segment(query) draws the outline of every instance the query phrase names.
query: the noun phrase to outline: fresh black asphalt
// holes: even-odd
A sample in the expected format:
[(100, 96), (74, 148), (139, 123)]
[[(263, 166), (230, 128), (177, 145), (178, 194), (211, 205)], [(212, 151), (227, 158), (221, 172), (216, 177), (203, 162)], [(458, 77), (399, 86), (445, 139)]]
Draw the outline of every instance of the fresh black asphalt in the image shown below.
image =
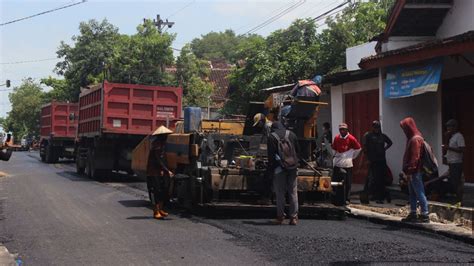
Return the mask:
[(474, 249), (470, 245), (433, 234), (414, 230), (386, 226), (349, 218), (345, 220), (301, 219), (297, 226), (273, 226), (267, 218), (257, 218), (239, 213), (215, 217), (188, 215), (176, 210), (167, 220), (157, 221), (151, 218), (151, 210), (143, 194), (144, 185), (140, 182), (132, 182), (128, 179), (118, 179), (102, 183), (78, 176), (73, 171), (72, 164), (57, 164), (49, 165), (41, 163), (34, 153), (16, 152), (9, 162), (0, 162), (0, 170), (9, 175), (0, 179), (0, 242), (19, 257), (27, 265), (159, 265), (166, 264), (177, 265), (298, 264), (374, 264), (423, 262), (428, 263), (474, 263)]

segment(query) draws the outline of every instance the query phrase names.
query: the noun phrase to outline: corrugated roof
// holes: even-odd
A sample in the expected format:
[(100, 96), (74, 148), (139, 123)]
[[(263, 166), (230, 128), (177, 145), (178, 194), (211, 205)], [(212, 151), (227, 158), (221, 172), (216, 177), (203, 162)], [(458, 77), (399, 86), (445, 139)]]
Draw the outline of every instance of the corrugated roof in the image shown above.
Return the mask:
[[(366, 64), (370, 62), (394, 56), (408, 54), (433, 48), (446, 47), (452, 45), (469, 42), (474, 42), (474, 35), (474, 31), (470, 31), (465, 33), (444, 39), (435, 40), (424, 42), (414, 45), (394, 50), (392, 50), (374, 55), (368, 57), (362, 58), (359, 64), (360, 68), (367, 68)], [(473, 44), (473, 51), (474, 49), (474, 43)]]

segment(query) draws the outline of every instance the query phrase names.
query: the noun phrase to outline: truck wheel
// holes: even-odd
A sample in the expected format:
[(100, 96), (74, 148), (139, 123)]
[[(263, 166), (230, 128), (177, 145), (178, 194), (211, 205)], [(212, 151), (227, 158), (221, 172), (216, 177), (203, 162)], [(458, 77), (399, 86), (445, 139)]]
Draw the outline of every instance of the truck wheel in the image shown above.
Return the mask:
[(80, 175), (83, 175), (85, 172), (85, 167), (81, 167), (80, 164), (80, 159), (78, 158), (76, 158), (76, 173)]
[(53, 160), (55, 159), (54, 150), (51, 146), (52, 145), (47, 145), (45, 149), (46, 153), (45, 157), (46, 163), (52, 163), (56, 162)]

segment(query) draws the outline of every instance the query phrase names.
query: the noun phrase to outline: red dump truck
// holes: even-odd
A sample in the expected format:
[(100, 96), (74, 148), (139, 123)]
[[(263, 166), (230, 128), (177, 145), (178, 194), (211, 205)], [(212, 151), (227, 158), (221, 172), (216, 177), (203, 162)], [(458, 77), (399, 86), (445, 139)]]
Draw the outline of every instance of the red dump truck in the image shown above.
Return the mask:
[(48, 163), (56, 163), (60, 158), (73, 159), (75, 158), (75, 140), (78, 121), (78, 104), (52, 101), (52, 102), (43, 106), (42, 105), (40, 123), (40, 156), (42, 161)]
[(92, 178), (100, 178), (105, 177), (112, 171), (125, 171), (132, 174), (131, 159), (132, 151), (143, 138), (152, 133), (154, 129), (162, 125), (173, 128), (176, 121), (181, 117), (182, 101), (182, 89), (178, 87), (152, 86), (145, 85), (112, 83), (105, 81), (101, 84), (91, 86), (82, 90), (79, 101), (79, 121), (77, 135), (78, 140), (76, 148), (76, 169), (79, 174), (85, 173)]

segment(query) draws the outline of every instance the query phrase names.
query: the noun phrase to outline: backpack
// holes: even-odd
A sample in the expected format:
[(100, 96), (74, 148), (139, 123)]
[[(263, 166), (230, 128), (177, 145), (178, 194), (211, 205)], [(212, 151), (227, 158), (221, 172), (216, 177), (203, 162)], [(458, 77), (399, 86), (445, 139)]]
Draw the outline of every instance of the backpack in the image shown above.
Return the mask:
[(297, 157), (295, 148), (293, 144), (289, 139), (290, 131), (286, 130), (284, 138), (282, 140), (275, 131), (272, 134), (275, 138), (277, 140), (278, 144), (277, 146), (278, 150), (279, 161), (282, 168), (287, 170), (296, 169), (298, 165), (298, 159)]
[(428, 179), (433, 177), (437, 177), (438, 175), (438, 163), (436, 157), (435, 157), (431, 146), (424, 140), (423, 141), (422, 153), (421, 160), (421, 165), (422, 171)]

